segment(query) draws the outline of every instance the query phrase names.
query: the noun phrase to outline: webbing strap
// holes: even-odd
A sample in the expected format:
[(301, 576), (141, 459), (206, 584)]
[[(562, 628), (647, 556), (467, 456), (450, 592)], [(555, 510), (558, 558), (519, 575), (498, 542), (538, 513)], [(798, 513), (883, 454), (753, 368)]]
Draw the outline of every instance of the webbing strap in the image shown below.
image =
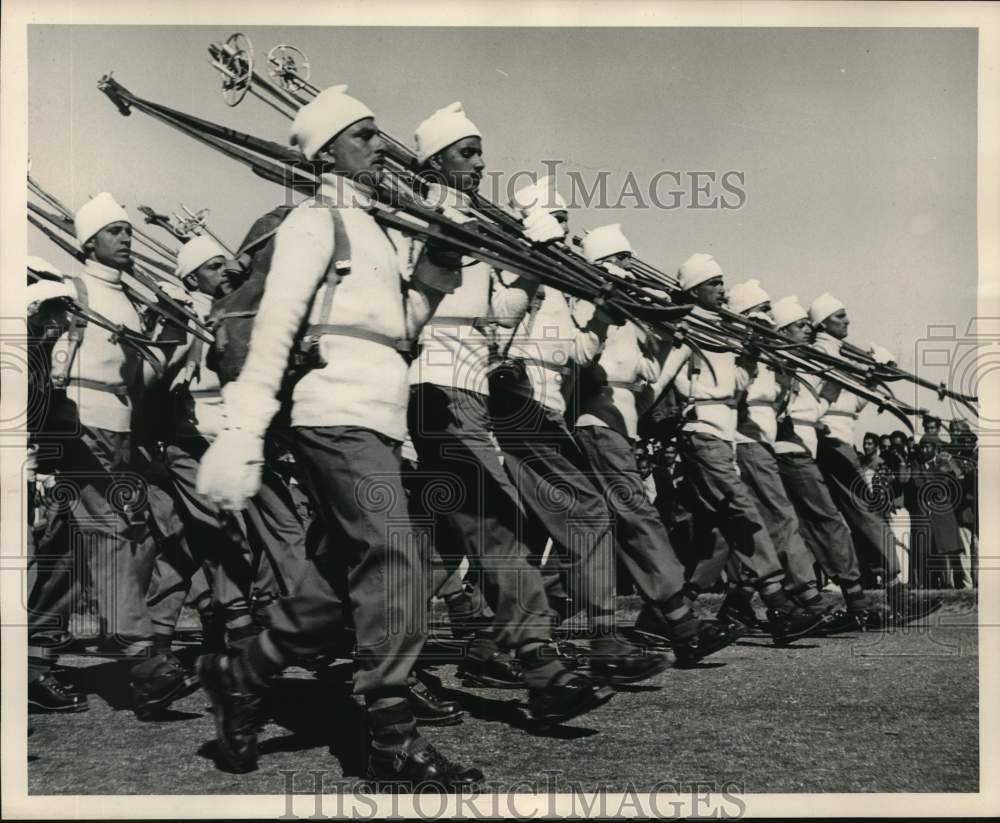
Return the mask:
[(310, 326), (306, 336), (303, 340), (304, 347), (310, 347), (316, 343), (322, 335), (332, 335), (350, 337), (365, 340), (394, 349), (405, 357), (412, 356), (414, 347), (413, 341), (408, 338), (396, 338), (376, 332), (342, 324), (315, 324)]
[(77, 385), (82, 387), (113, 394), (120, 397), (128, 397), (128, 389), (125, 383), (113, 384), (109, 384), (86, 378), (71, 378), (66, 382)]
[[(88, 320), (81, 314), (73, 313), (70, 317), (67, 335), (68, 345), (65, 358), (53, 364), (50, 371), (50, 379), (54, 388), (59, 389), (65, 388), (68, 382), (70, 372), (78, 350), (82, 344)], [(89, 305), (87, 285), (81, 277), (71, 277), (77, 291), (77, 302), (85, 311)]]

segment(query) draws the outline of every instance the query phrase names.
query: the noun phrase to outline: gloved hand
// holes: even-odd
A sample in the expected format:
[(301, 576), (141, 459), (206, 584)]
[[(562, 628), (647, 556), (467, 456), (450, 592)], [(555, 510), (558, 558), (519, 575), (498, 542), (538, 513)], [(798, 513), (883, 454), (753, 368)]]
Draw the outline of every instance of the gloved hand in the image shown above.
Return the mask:
[(31, 317), (37, 314), (43, 303), (50, 300), (61, 299), (75, 300), (77, 296), (76, 290), (71, 283), (48, 280), (41, 280), (27, 287), (27, 294), (26, 317)]
[(238, 511), (246, 508), (247, 503), (260, 489), (263, 464), (264, 438), (238, 428), (223, 430), (202, 457), (197, 479), (197, 491), (227, 511)]
[(565, 237), (565, 232), (561, 224), (550, 214), (541, 209), (533, 209), (527, 213), (523, 219), (523, 223), (526, 237), (534, 244), (543, 244)]
[(177, 303), (189, 307), (193, 306), (193, 302), (189, 292), (185, 289), (170, 282), (164, 281), (159, 284), (161, 290), (170, 298)]
[(225, 510), (237, 511), (246, 507), (247, 501), (259, 491), (264, 460), (264, 435), (280, 405), (277, 399), (253, 385), (240, 379), (229, 384), (223, 389), (223, 430), (202, 458), (197, 481), (197, 490)]
[(872, 341), (869, 351), (872, 356), (879, 365), (887, 365), (896, 363), (895, 355), (890, 351)]

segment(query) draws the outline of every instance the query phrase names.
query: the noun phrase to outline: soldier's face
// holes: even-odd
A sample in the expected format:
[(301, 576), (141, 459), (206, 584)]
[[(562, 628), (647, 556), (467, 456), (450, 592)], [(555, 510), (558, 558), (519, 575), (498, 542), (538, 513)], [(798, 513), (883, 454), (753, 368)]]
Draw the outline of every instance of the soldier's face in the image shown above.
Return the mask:
[(195, 274), (197, 288), (200, 292), (209, 296), (214, 296), (222, 280), (226, 263), (226, 258), (220, 255), (210, 259), (196, 269)]
[(810, 322), (807, 318), (803, 318), (784, 327), (781, 332), (795, 342), (800, 343), (808, 342), (812, 328)]
[(692, 289), (697, 305), (708, 310), (717, 310), (725, 304), (726, 295), (724, 281), (720, 275), (719, 277), (714, 277), (700, 284)]
[(92, 252), (93, 258), (98, 262), (113, 268), (122, 268), (128, 266), (131, 262), (131, 250), (132, 226), (122, 220), (108, 225), (95, 234), (87, 243)]
[(465, 193), (473, 193), (477, 190), (482, 179), (485, 167), (481, 137), (471, 136), (458, 141), (439, 152), (430, 159), (430, 166), (437, 172), (444, 183), (450, 187)]
[(366, 118), (355, 123), (342, 131), (316, 156), (319, 159), (332, 161), (335, 172), (351, 179), (364, 181), (373, 184), (384, 163), (386, 147), (373, 118)]
[(840, 309), (828, 317), (824, 322), (824, 326), (828, 333), (835, 338), (841, 340), (846, 338), (848, 334), (848, 329), (850, 322), (847, 313), (845, 309)]

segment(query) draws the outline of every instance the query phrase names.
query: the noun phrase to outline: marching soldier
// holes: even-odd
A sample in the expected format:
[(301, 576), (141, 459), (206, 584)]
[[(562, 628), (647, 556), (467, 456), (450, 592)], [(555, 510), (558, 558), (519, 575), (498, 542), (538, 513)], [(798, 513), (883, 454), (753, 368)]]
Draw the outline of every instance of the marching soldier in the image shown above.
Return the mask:
[[(735, 635), (696, 619), (684, 595), (685, 571), (672, 546), (665, 525), (647, 495), (635, 456), (638, 422), (636, 392), (659, 376), (659, 363), (647, 354), (643, 346), (652, 346), (648, 331), (630, 320), (609, 326), (604, 347), (592, 364), (582, 371), (579, 380), (580, 398), (574, 433), (615, 515), (618, 554), (645, 601), (639, 623), (646, 632), (668, 640), (679, 665), (690, 665), (733, 642)], [(593, 229), (583, 237), (583, 252), (588, 259), (622, 276), (627, 276), (632, 248), (618, 223)], [(594, 305), (580, 299), (575, 306), (575, 321), (585, 323), (594, 313)]]
[[(862, 586), (860, 569), (850, 532), (836, 506), (816, 461), (819, 444), (818, 426), (830, 404), (831, 388), (822, 389), (818, 378), (803, 374), (791, 386), (789, 399), (779, 425), (779, 434), (775, 444), (779, 471), (789, 497), (795, 507), (806, 542), (825, 575), (840, 586), (848, 612), (862, 628), (877, 628), (881, 622), (878, 614), (874, 612)], [(793, 295), (774, 302), (772, 309), (775, 328), (795, 342), (808, 343), (812, 335), (812, 327), (807, 312)]]
[[(224, 388), (226, 427), (204, 458), (198, 485), (229, 508), (240, 508), (258, 489), (264, 435), (280, 404), (278, 398), (297, 331), (305, 320), (312, 324), (306, 339), (319, 341), (318, 361), (297, 378), (291, 393), (290, 422), (295, 458), (319, 517), (308, 531), (311, 565), (295, 595), (278, 601), (269, 626), (239, 654), (203, 656), (198, 667), (216, 712), (220, 746), (229, 765), (244, 772), (256, 766), (256, 714), (270, 679), (296, 658), (325, 651), (350, 612), (356, 631), (355, 692), (365, 697), (370, 738), (368, 777), (411, 784), (431, 780), (451, 791), (483, 780), (480, 771), (449, 763), (418, 731), (407, 698), (409, 673), (425, 639), (427, 558), (420, 542), (414, 547), (400, 472), (400, 448), (405, 436), (409, 361), (415, 338), (443, 298), (462, 285), (459, 256), (429, 243), (414, 262), (409, 281), (404, 279), (409, 262), (401, 258), (402, 238), (383, 230), (365, 208), (371, 203), (361, 187), (381, 166), (385, 148), (369, 108), (335, 86), (298, 111), (290, 135), (308, 159), (327, 163), (319, 197), (296, 207), (279, 227), (270, 271), (251, 339), (250, 352), (239, 378)], [(588, 682), (576, 680), (548, 688), (560, 690), (560, 706), (587, 704), (579, 697), (598, 691)]]
[[(133, 409), (149, 385), (156, 381), (185, 338), (166, 328), (160, 334), (161, 347), (144, 346), (145, 360), (116, 336), (81, 319), (79, 314), (62, 315), (59, 306), (51, 303), (46, 307), (55, 314), (34, 318), (40, 326), (52, 319), (66, 329), (53, 347), (50, 376), (55, 389), (44, 433), (56, 439), (62, 450), (55, 469), (75, 492), (67, 515), (71, 528), (88, 549), (107, 650), (121, 657), (128, 667), (136, 715), (145, 719), (198, 687), (170, 653), (152, 653), (153, 629), (145, 598), (149, 575), (143, 555), (152, 543), (144, 483), (134, 471), (132, 460)], [(105, 191), (87, 202), (74, 216), (75, 232), (86, 259), (79, 275), (58, 285), (44, 280), (29, 288), (29, 317), (36, 316), (43, 302), (63, 296), (134, 335), (144, 332), (147, 324), (123, 284), (123, 274), (131, 269), (132, 224), (125, 210)], [(33, 658), (34, 670), (42, 672), (29, 689), (29, 703), (38, 710), (62, 709), (67, 702), (50, 688), (51, 659)], [(76, 709), (86, 701), (72, 696)]]
[[(622, 640), (615, 628), (614, 549), (613, 517), (602, 494), (594, 484), (588, 460), (566, 426), (564, 384), (573, 362), (581, 366), (589, 365), (599, 353), (607, 333), (608, 317), (596, 313), (583, 329), (576, 326), (564, 294), (553, 288), (530, 284), (524, 289), (533, 302), (504, 332), (498, 367), (493, 371), (490, 389), (490, 410), (496, 438), (504, 454), (505, 465), (525, 506), (552, 540), (552, 552), (563, 573), (573, 606), (585, 611), (593, 638), (590, 672), (612, 683), (636, 683), (662, 671), (670, 664), (667, 656), (643, 651)], [(524, 209), (526, 227), (540, 224), (550, 215), (566, 225), (566, 206), (547, 191)], [(519, 287), (498, 277), (497, 287), (500, 294)]]
[[(538, 571), (527, 563), (528, 552), (518, 532), (524, 514), (490, 434), (487, 402), (491, 323), (510, 326), (528, 303), (527, 288), (520, 280), (510, 289), (495, 289), (493, 269), (482, 262), (464, 267), (462, 285), (444, 299), (422, 333), (422, 354), (412, 365), (408, 428), (418, 455), (420, 474), (451, 482), (458, 503), (445, 515), (431, 513), (435, 522), (435, 546), (449, 570), (455, 570), (464, 555), (470, 559), (470, 579), (479, 580), (495, 615), (491, 631), (478, 630), (457, 673), (467, 682), (481, 686), (523, 688), (526, 684), (537, 697), (557, 677), (565, 677), (564, 664), (543, 654), (552, 634), (546, 616), (546, 600)], [(461, 209), (478, 188), (485, 167), (481, 134), (458, 102), (434, 112), (415, 129), (417, 157), (429, 177), (443, 184), (432, 186), (427, 198), (436, 205)], [(514, 651), (523, 675), (512, 669), (505, 650)], [(420, 244), (411, 240), (413, 254)]]
[[(867, 401), (825, 381), (828, 388), (820, 390), (831, 402), (819, 421), (826, 433), (818, 439), (817, 461), (833, 497), (850, 528), (858, 557), (884, 575), (887, 611), (905, 622), (922, 618), (940, 608), (941, 601), (914, 591), (900, 581), (900, 567), (894, 548), (894, 540), (887, 524), (878, 514), (870, 510), (860, 492), (865, 486), (854, 445), (854, 424)], [(841, 342), (846, 340), (850, 321), (845, 305), (831, 294), (825, 293), (815, 299), (809, 308), (809, 319), (816, 331), (814, 346), (828, 354), (841, 355)], [(893, 355), (882, 347), (872, 344), (871, 352), (877, 363), (892, 363)]]
[[(785, 492), (774, 450), (777, 433), (777, 412), (786, 405), (793, 377), (790, 373), (777, 374), (769, 365), (758, 364), (756, 374), (739, 400), (736, 439), (736, 454), (740, 475), (754, 499), (773, 543), (777, 549), (787, 576), (786, 591), (807, 611), (821, 615), (828, 611), (818, 590), (813, 555), (804, 543), (795, 509)], [(727, 295), (730, 310), (753, 318), (768, 325), (773, 325), (771, 299), (756, 279), (732, 286)], [(828, 632), (834, 628), (832, 616), (824, 628)], [(843, 626), (855, 627), (853, 620)]]
[[(737, 472), (734, 453), (737, 430), (736, 396), (749, 385), (756, 364), (751, 356), (730, 351), (705, 350), (701, 356), (690, 347), (684, 343), (669, 354), (653, 389), (657, 397), (675, 380), (690, 409), (679, 439), (681, 455), (704, 516), (712, 518), (740, 562), (753, 573), (758, 590), (768, 609), (768, 627), (776, 642), (788, 642), (814, 633), (824, 621), (823, 616), (807, 614), (787, 596), (783, 587), (784, 574), (775, 546), (744, 481)], [(726, 300), (722, 266), (710, 254), (696, 253), (681, 265), (678, 275), (685, 299), (695, 304), (691, 314), (709, 324), (719, 324), (718, 310)], [(694, 594), (715, 584), (727, 557), (709, 557), (697, 566), (689, 583)]]

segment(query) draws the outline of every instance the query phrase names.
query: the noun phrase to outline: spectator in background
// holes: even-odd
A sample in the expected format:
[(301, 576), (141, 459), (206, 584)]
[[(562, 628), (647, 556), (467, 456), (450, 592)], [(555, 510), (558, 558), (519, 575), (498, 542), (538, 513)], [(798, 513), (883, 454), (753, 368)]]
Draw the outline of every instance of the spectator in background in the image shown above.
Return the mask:
[(911, 521), (910, 514), (905, 504), (905, 488), (910, 479), (910, 456), (907, 448), (906, 435), (901, 432), (894, 432), (890, 439), (890, 445), (881, 456), (881, 461), (873, 479), (873, 488), (890, 501), (884, 510), (894, 540), (897, 557), (901, 568), (901, 579), (905, 582), (911, 581)]
[(670, 440), (663, 443), (659, 458), (653, 465), (651, 475), (656, 486), (657, 494), (654, 504), (668, 530), (672, 545), (689, 574), (699, 559), (695, 544), (692, 512), (695, 503), (690, 497), (690, 486), (685, 480), (675, 441)]
[(936, 435), (924, 435), (919, 444), (906, 488), (906, 503), (911, 516), (911, 552), (912, 560), (911, 577), (916, 585), (925, 588), (964, 588), (971, 585), (971, 579), (963, 564), (964, 549), (956, 515), (963, 503), (963, 489), (960, 478), (952, 462), (941, 450), (941, 441)]
[(974, 587), (978, 587), (978, 439), (966, 421), (959, 419), (950, 421), (949, 430), (951, 441), (948, 449), (953, 465), (959, 474), (962, 487), (962, 501), (956, 514), (963, 543), (964, 554), (968, 556), (970, 578)]
[(929, 414), (925, 414), (922, 419), (922, 426), (924, 434), (934, 436), (940, 437), (942, 433), (941, 429), (942, 423), (941, 419)]
[(869, 432), (864, 435), (862, 446), (862, 450), (859, 454), (859, 461), (863, 476), (870, 489), (873, 489), (873, 479), (876, 472), (882, 464), (883, 460), (879, 453), (879, 439), (876, 434)]
[(887, 434), (884, 434), (879, 437), (879, 446), (878, 444), (879, 456), (884, 460), (888, 452), (892, 445), (891, 437)]

